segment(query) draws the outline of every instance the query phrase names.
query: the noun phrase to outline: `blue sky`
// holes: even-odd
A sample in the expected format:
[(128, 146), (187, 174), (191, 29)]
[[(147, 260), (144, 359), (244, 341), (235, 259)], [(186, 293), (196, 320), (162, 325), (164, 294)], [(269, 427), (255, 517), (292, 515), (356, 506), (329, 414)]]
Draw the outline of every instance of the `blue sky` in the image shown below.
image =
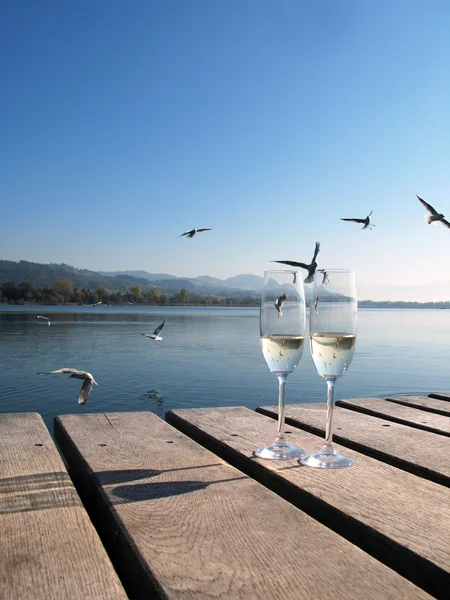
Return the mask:
[[(322, 243), (318, 266), (355, 268), (361, 298), (450, 299), (450, 231), (441, 225), (429, 226), (424, 223), (425, 212), (415, 196), (419, 194), (450, 218), (450, 5), (447, 0), (407, 0), (364, 2), (357, 0), (151, 0), (40, 0), (4, 1), (0, 7), (0, 131), (0, 196), (2, 200), (0, 259), (64, 263), (95, 270), (136, 270), (195, 277), (204, 274), (224, 278), (241, 273), (263, 274), (277, 258), (310, 262), (316, 239)], [(364, 217), (373, 209), (373, 231), (362, 231), (359, 225), (342, 222), (340, 217)], [(191, 239), (177, 237), (192, 227), (214, 228)]]

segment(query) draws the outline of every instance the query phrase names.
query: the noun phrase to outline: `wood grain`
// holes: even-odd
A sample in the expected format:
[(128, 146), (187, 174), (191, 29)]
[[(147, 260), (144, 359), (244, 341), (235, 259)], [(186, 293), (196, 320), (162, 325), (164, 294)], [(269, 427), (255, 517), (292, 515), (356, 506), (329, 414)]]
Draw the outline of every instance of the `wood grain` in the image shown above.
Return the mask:
[(450, 416), (450, 402), (438, 399), (428, 396), (394, 396), (386, 398), (387, 401), (413, 407), (424, 411), (446, 416)]
[[(394, 422), (400, 423), (426, 431), (450, 437), (450, 419), (446, 416), (428, 413), (412, 406), (401, 403), (389, 402), (385, 400), (377, 398), (365, 398), (359, 399), (340, 400), (336, 402), (336, 406), (338, 406), (382, 418)], [(435, 399), (434, 402), (439, 402)]]
[[(359, 413), (336, 405), (333, 412), (333, 436), (336, 442), (398, 467), (446, 486), (450, 488), (450, 462), (449, 458), (450, 443), (447, 438), (398, 423), (391, 422), (369, 415)], [(294, 404), (286, 406), (286, 422), (292, 425), (320, 435), (325, 435), (326, 403), (316, 404)], [(277, 406), (257, 407), (256, 410), (273, 418), (277, 418)]]
[(88, 599), (126, 599), (126, 595), (85, 509), (82, 505), (59, 454), (41, 417), (35, 413), (19, 413), (15, 414), (0, 414), (0, 595), (3, 600), (31, 599), (35, 600)]
[[(99, 498), (99, 508), (103, 516), (108, 512), (114, 519), (119, 533), (126, 539), (142, 573), (157, 582), (156, 591), (167, 598), (180, 599), (226, 598), (231, 599), (305, 599), (328, 597), (353, 599), (368, 598), (387, 599), (429, 597), (425, 592), (257, 482), (236, 469), (151, 413), (146, 412), (70, 415), (59, 416), (55, 422), (55, 434), (74, 472), (74, 478)], [(135, 590), (135, 598), (149, 597), (140, 587)]]
[[(361, 546), (367, 551), (438, 597), (446, 598), (450, 587), (450, 490), (435, 483), (425, 480), (347, 448), (336, 446), (337, 450), (354, 459), (355, 463), (351, 468), (333, 471), (303, 467), (296, 461), (269, 461), (252, 457), (253, 450), (273, 441), (276, 425), (272, 419), (242, 407), (175, 410), (166, 413), (166, 419), (172, 424), (260, 481), (315, 517)], [(323, 440), (312, 434), (289, 426), (287, 436), (292, 444), (311, 450), (319, 449)]]

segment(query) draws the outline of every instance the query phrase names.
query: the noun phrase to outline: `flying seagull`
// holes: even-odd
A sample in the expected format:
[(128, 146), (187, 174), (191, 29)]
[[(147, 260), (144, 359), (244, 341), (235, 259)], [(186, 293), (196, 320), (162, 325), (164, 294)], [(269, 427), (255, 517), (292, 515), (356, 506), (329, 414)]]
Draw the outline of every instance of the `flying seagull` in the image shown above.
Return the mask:
[(39, 315), (35, 318), (39, 319), (43, 319), (46, 320), (48, 325), (50, 325), (51, 324), (49, 319), (48, 318), (44, 316)]
[(190, 238), (192, 238), (199, 232), (210, 230), (212, 229), (210, 228), (201, 228), (197, 229), (193, 229), (189, 231), (187, 231), (183, 233), (179, 236), (178, 237), (186, 236)]
[(141, 335), (148, 337), (157, 341), (161, 341), (163, 339), (159, 334), (162, 329), (164, 325), (165, 321), (163, 321), (161, 325), (160, 325), (154, 330), (153, 334), (147, 334), (141, 333)]
[(328, 272), (323, 269), (319, 269), (318, 271), (322, 273), (323, 278), (322, 281), (322, 285), (326, 285), (327, 282), (329, 282)]
[(425, 221), (429, 224), (436, 222), (440, 222), (447, 227), (450, 228), (450, 222), (445, 219), (443, 214), (436, 211), (433, 206), (428, 203), (419, 196), (417, 194), (417, 197), (424, 207), (430, 212), (430, 216), (425, 216)]
[(372, 215), (373, 211), (371, 211), (368, 216), (364, 219), (352, 218), (341, 218), (341, 220), (346, 221), (360, 223), (364, 224), (363, 225), (362, 229), (365, 229), (375, 227), (375, 225), (370, 223), (370, 216)]
[(286, 294), (283, 293), (274, 303), (276, 310), (277, 308), (278, 313), (278, 317), (282, 316), (282, 308), (286, 300)]
[(38, 375), (55, 374), (70, 374), (70, 377), (72, 377), (84, 380), (78, 397), (78, 404), (83, 405), (87, 402), (88, 396), (92, 389), (93, 384), (98, 385), (94, 378), (90, 373), (71, 368), (64, 368), (49, 372), (43, 372), (37, 373)]
[(301, 262), (289, 261), (285, 260), (273, 261), (270, 262), (275, 262), (292, 266), (302, 268), (308, 271), (308, 276), (304, 279), (304, 283), (310, 283), (313, 281), (315, 272), (317, 267), (316, 259), (320, 249), (320, 243), (316, 241), (314, 254), (312, 260), (310, 264), (306, 264)]

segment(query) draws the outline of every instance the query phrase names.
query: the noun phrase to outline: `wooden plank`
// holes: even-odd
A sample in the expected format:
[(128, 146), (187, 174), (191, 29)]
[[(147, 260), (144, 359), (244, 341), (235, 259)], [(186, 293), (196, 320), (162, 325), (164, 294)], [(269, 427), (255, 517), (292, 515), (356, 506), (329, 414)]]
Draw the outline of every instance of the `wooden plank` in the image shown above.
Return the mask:
[[(449, 458), (450, 444), (447, 439), (428, 432), (397, 423), (386, 421), (370, 415), (362, 414), (335, 405), (333, 413), (333, 426), (334, 438), (336, 442), (420, 476), (450, 487), (450, 462)], [(287, 404), (285, 413), (287, 422), (292, 425), (319, 435), (325, 435), (326, 403), (316, 403), (314, 404)], [(276, 406), (259, 407), (255, 410), (273, 418), (277, 417), (277, 405)]]
[[(376, 557), (422, 586), (431, 586), (430, 593), (447, 599), (450, 586), (450, 490), (349, 449), (336, 447), (356, 462), (350, 469), (332, 471), (303, 467), (296, 461), (281, 462), (258, 459), (252, 456), (253, 450), (272, 441), (276, 426), (273, 420), (243, 407), (172, 410), (166, 413), (166, 420), (228, 461), (279, 493), (299, 507), (353, 541)], [(288, 428), (289, 442), (305, 448), (318, 448), (322, 440), (305, 431)]]
[(450, 416), (450, 402), (434, 398), (429, 396), (422, 396), (394, 396), (386, 398), (387, 401), (413, 407), (424, 411), (446, 416)]
[(450, 399), (450, 393), (444, 392), (438, 392), (434, 393), (430, 393), (429, 396), (431, 398), (435, 398), (444, 400), (449, 401)]
[(446, 416), (428, 413), (407, 405), (391, 402), (377, 398), (365, 398), (361, 399), (338, 400), (335, 405), (338, 406), (363, 413), (379, 417), (390, 421), (400, 423), (426, 431), (450, 437), (450, 419)]
[(86, 511), (82, 505), (59, 454), (40, 415), (33, 413), (0, 414), (0, 595), (2, 599), (15, 600), (29, 598), (36, 600), (87, 599), (123, 599), (127, 597)]
[[(429, 597), (425, 592), (260, 484), (228, 464), (150, 412), (67, 415), (56, 417), (55, 434), (71, 467), (79, 488), (83, 487), (88, 495), (97, 497), (102, 521), (109, 515), (113, 517), (118, 534), (127, 540), (130, 551), (129, 556), (122, 555), (126, 571), (130, 567), (140, 584), (146, 579), (158, 584), (154, 587), (161, 597), (178, 600), (211, 598), (244, 599), (282, 598), (295, 600), (328, 597), (356, 599), (365, 598), (383, 599)], [(134, 591), (134, 598), (148, 598), (147, 590), (139, 584)]]

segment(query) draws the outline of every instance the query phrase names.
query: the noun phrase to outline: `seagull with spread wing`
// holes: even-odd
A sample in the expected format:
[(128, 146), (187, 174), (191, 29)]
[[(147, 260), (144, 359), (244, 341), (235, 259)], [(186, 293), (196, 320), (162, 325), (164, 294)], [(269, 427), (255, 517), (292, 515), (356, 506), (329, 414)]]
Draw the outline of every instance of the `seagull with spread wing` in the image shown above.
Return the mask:
[(162, 341), (162, 336), (159, 336), (159, 334), (162, 329), (164, 325), (165, 321), (163, 321), (161, 325), (160, 325), (154, 330), (153, 334), (147, 334), (141, 333), (141, 335), (148, 337), (157, 341)]
[(447, 227), (450, 228), (450, 222), (445, 219), (443, 214), (436, 211), (432, 205), (428, 203), (419, 196), (417, 194), (417, 197), (424, 207), (430, 212), (430, 216), (425, 216), (425, 221), (429, 224), (436, 222), (440, 222)]
[(319, 270), (317, 271), (322, 273), (322, 285), (326, 285), (326, 283), (330, 281), (328, 275), (327, 271), (326, 271), (323, 269), (317, 269)]
[(197, 229), (194, 229), (187, 231), (183, 233), (179, 236), (178, 237), (186, 236), (190, 238), (192, 238), (199, 232), (207, 231), (208, 230), (213, 230), (210, 228), (201, 228)]
[(363, 219), (353, 218), (341, 218), (341, 220), (345, 221), (358, 223), (362, 223), (363, 225), (362, 229), (367, 229), (367, 228), (371, 229), (376, 226), (370, 222), (370, 216), (372, 215), (373, 211), (371, 211), (367, 217)]
[(278, 312), (278, 317), (282, 316), (282, 308), (286, 300), (286, 294), (283, 293), (274, 303), (275, 307)]
[(317, 264), (316, 259), (318, 254), (320, 250), (320, 243), (316, 241), (314, 254), (312, 260), (310, 264), (299, 262), (283, 260), (275, 261), (270, 262), (274, 262), (302, 268), (308, 271), (308, 276), (304, 279), (304, 283), (311, 283), (314, 279), (314, 275), (317, 268)]
[(64, 368), (49, 372), (41, 372), (37, 373), (38, 375), (57, 374), (70, 374), (70, 377), (76, 378), (84, 380), (78, 397), (78, 404), (83, 405), (87, 402), (88, 396), (92, 389), (93, 384), (98, 385), (94, 378), (90, 373), (71, 368)]
[(47, 325), (50, 325), (51, 324), (49, 319), (48, 318), (44, 316), (39, 315), (35, 318), (39, 319), (43, 319), (47, 321)]

